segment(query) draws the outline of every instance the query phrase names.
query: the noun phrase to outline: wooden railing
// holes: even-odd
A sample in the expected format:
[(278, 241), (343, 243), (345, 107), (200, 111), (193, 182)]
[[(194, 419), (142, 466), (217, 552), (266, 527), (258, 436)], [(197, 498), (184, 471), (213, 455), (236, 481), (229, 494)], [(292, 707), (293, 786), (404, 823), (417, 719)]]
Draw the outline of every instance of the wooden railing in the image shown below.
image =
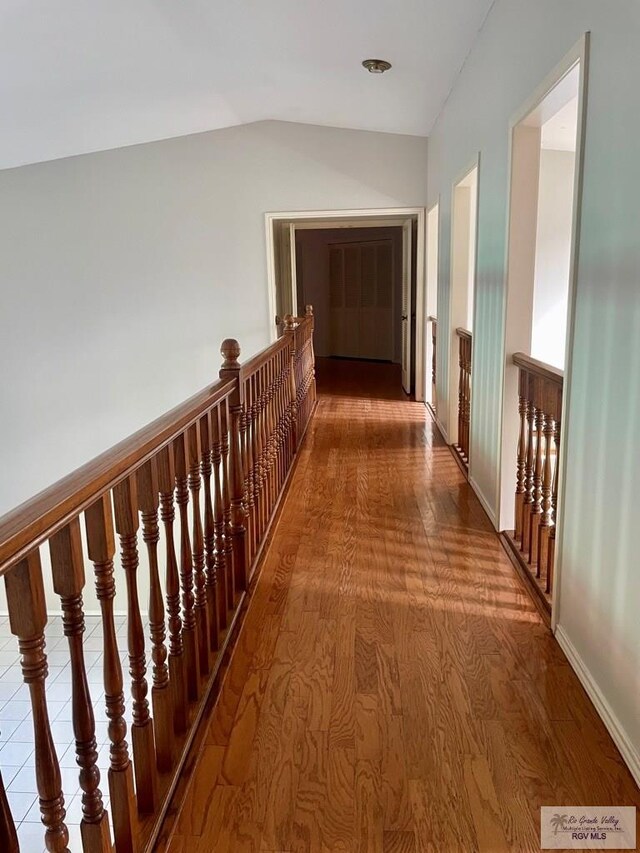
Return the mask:
[(471, 408), (471, 380), (472, 358), (472, 333), (462, 328), (456, 328), (456, 334), (458, 338), (459, 364), (458, 407), (458, 440), (455, 448), (464, 465), (468, 468), (469, 454), (470, 424)]
[(519, 369), (519, 415), (520, 423), (518, 444), (515, 501), (515, 529), (510, 536), (520, 562), (527, 572), (548, 609), (553, 588), (558, 480), (558, 466), (560, 450), (562, 411), (563, 372), (522, 353), (516, 353), (512, 360)]
[[(112, 851), (111, 829), (117, 853), (131, 853), (152, 847), (208, 698), (299, 445), (313, 412), (315, 397), (312, 309), (301, 319), (287, 317), (281, 338), (242, 366), (237, 340), (224, 340), (219, 381), (0, 519), (0, 574), (4, 576), (11, 629), (19, 645), (23, 678), (29, 689), (35, 748), (33, 759), (46, 849), (65, 852), (69, 841), (59, 757), (48, 714), (45, 630), (48, 619), (44, 572), (51, 572), (52, 587), (59, 601), (69, 651), (72, 711), (78, 779), (82, 800), (81, 849), (94, 853)], [(108, 725), (96, 725), (83, 649), (85, 572), (92, 563), (102, 632), (104, 706)], [(0, 779), (0, 849), (11, 853), (20, 849), (6, 794)], [(130, 692), (125, 690), (115, 610), (126, 612)], [(149, 597), (146, 615), (139, 597), (138, 578), (143, 570), (148, 576)], [(105, 780), (98, 765), (98, 747), (108, 736), (109, 758)], [(121, 566), (126, 594), (116, 584)], [(132, 722), (127, 733), (125, 692)], [(48, 560), (41, 561), (41, 547), (48, 544)], [(140, 537), (145, 545), (146, 560), (140, 560)]]
[(437, 408), (436, 377), (436, 367), (437, 345), (437, 318), (434, 316), (429, 316), (427, 321), (431, 323), (432, 347), (431, 372), (431, 382), (432, 386), (431, 401), (430, 406), (435, 415)]

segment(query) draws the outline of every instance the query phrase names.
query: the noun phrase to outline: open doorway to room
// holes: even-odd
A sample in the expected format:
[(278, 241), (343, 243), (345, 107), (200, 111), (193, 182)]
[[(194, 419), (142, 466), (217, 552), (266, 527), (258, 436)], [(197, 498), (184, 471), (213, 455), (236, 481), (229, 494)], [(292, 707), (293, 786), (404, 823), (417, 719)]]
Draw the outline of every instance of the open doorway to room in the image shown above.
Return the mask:
[(561, 426), (566, 397), (564, 373), (570, 359), (571, 308), (575, 268), (582, 162), (582, 137), (587, 39), (583, 39), (525, 106), (511, 124), (511, 170), (505, 338), (505, 376), (504, 380), (500, 488), (500, 525), (504, 538), (546, 609), (551, 610), (556, 559), (556, 528), (560, 513), (559, 499), (562, 477)]
[(426, 379), (425, 386), (425, 401), (437, 418), (436, 368), (437, 358), (437, 301), (439, 258), (439, 203), (437, 202), (427, 212), (426, 282), (426, 312), (425, 349), (425, 363), (424, 370)]
[(415, 394), (416, 399), (424, 401), (425, 385), (424, 358), (424, 209), (406, 209), (266, 214), (269, 286), (272, 313), (278, 317), (303, 313), (307, 304), (313, 305), (315, 320), (315, 355), (320, 358), (370, 360), (397, 365), (398, 382), (407, 394)]
[(451, 259), (450, 315), (449, 344), (450, 348), (449, 391), (449, 439), (466, 469), (469, 465), (471, 407), (471, 384), (473, 317), (476, 270), (476, 241), (478, 185), (478, 161), (453, 186)]

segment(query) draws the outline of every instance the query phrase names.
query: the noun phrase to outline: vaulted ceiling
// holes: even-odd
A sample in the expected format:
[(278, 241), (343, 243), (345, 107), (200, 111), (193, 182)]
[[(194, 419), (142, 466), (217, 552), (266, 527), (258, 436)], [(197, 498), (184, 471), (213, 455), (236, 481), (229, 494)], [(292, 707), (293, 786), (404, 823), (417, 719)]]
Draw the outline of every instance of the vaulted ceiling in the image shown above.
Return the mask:
[[(493, 1), (489, 0), (182, 0), (3, 0), (0, 10), (0, 168), (132, 144), (265, 119), (275, 119), (427, 136)], [(383, 75), (368, 74), (360, 62), (369, 57), (388, 59), (394, 68)]]

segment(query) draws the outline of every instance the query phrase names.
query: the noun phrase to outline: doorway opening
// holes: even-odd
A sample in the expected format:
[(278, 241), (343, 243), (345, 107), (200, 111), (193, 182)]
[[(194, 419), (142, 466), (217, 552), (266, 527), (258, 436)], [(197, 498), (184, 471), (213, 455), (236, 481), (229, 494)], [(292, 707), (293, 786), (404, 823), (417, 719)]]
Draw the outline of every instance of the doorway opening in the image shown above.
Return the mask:
[(425, 400), (437, 419), (437, 401), (436, 384), (437, 362), (437, 301), (439, 258), (439, 203), (437, 202), (427, 211), (427, 243), (426, 266), (426, 308), (425, 353), (425, 362), (424, 371), (426, 379), (425, 386)]
[(470, 453), (471, 387), (473, 319), (476, 267), (476, 243), (478, 188), (478, 160), (453, 187), (450, 306), (449, 354), (449, 410), (448, 414), (449, 440), (458, 454), (464, 466), (468, 469)]
[(420, 208), (266, 214), (269, 293), (273, 317), (304, 313), (306, 304), (313, 305), (315, 320), (315, 351), (317, 357), (346, 358), (387, 362), (399, 365), (399, 378), (404, 392), (424, 401), (425, 388), (424, 353), (424, 210)]
[(581, 185), (586, 52), (588, 43), (585, 37), (523, 108), (511, 124), (511, 166), (507, 274), (507, 292), (500, 484), (499, 527), (547, 612), (551, 612), (557, 563), (556, 531), (560, 529), (563, 454), (561, 443), (561, 430), (567, 397), (564, 376), (571, 358), (571, 323)]

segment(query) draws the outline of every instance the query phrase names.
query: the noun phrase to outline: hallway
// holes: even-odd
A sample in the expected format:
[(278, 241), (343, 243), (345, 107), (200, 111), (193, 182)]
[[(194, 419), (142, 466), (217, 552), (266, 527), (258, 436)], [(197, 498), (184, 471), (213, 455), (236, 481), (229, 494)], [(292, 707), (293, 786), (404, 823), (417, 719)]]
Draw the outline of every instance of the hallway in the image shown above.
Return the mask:
[(302, 448), (281, 518), (253, 595), (169, 848), (174, 853), (222, 851), (387, 851), (438, 851), (538, 851), (540, 805), (640, 805), (640, 794), (603, 725), (505, 555), (480, 506), (421, 403), (406, 402), (395, 366), (318, 360), (319, 403)]

